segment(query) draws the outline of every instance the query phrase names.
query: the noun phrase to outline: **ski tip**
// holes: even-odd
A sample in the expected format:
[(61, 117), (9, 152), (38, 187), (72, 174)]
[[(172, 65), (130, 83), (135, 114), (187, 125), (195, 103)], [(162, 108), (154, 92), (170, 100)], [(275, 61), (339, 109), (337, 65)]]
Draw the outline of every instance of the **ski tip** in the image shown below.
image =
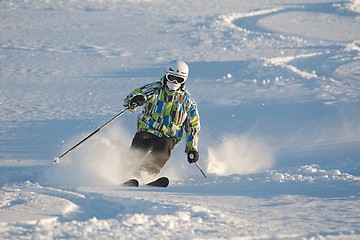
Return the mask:
[(162, 187), (164, 188), (168, 186), (169, 184), (169, 178), (165, 177), (161, 177), (151, 182), (146, 184), (148, 186), (158, 187)]
[(165, 183), (169, 184), (169, 182), (170, 182), (168, 177), (160, 177), (159, 180), (163, 181)]
[(127, 181), (122, 184), (123, 186), (128, 187), (138, 187), (139, 185), (139, 181), (136, 179), (131, 179)]
[(166, 179), (163, 180), (165, 184), (164, 183), (164, 187), (168, 187), (170, 182), (168, 178), (167, 177), (163, 177)]

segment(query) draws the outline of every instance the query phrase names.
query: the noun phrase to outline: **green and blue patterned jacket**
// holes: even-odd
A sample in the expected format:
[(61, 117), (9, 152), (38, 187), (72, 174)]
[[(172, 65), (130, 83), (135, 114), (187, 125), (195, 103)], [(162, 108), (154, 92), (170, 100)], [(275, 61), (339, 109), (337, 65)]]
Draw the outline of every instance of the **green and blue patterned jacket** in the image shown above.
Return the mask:
[(124, 100), (124, 106), (128, 107), (131, 99), (136, 95), (140, 95), (144, 96), (146, 101), (142, 113), (138, 115), (137, 128), (138, 131), (146, 131), (151, 133), (160, 137), (164, 135), (172, 138), (174, 142), (175, 146), (179, 144), (182, 138), (184, 129), (185, 130), (187, 139), (185, 151), (186, 152), (191, 149), (195, 149), (198, 150), (198, 143), (200, 127), (200, 117), (198, 112), (196, 103), (191, 96), (189, 92), (182, 88), (175, 91), (170, 91), (165, 83), (165, 76), (160, 81), (154, 82), (143, 86), (132, 91)]

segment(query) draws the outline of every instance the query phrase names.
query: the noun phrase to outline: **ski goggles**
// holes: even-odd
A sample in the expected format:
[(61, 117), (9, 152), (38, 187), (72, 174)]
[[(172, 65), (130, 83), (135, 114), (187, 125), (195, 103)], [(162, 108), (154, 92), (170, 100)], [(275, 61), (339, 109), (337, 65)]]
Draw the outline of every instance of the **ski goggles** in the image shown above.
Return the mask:
[(184, 83), (186, 79), (182, 77), (176, 76), (170, 74), (166, 74), (166, 78), (168, 82), (179, 84), (180, 84)]

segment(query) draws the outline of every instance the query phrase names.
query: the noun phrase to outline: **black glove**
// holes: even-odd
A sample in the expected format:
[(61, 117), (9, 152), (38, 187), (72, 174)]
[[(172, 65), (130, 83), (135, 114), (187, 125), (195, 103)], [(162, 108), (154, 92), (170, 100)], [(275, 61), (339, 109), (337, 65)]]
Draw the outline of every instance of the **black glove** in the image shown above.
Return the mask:
[(193, 163), (197, 162), (199, 158), (199, 154), (197, 150), (193, 149), (191, 151), (190, 149), (187, 153), (188, 161), (189, 163)]
[(130, 107), (134, 108), (140, 106), (142, 106), (145, 102), (145, 97), (141, 95), (137, 95), (133, 97), (130, 101)]

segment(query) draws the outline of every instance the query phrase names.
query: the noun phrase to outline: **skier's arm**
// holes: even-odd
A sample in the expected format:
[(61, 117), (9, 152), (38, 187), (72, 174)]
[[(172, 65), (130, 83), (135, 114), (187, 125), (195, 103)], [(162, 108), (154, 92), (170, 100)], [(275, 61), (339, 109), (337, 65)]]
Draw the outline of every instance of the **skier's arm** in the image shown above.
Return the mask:
[(139, 88), (137, 88), (134, 90), (124, 99), (123, 106), (127, 108), (128, 107), (132, 107), (131, 105), (131, 101), (134, 97), (139, 96), (143, 96), (146, 102), (154, 92), (154, 89), (160, 85), (162, 83), (158, 82), (154, 82), (154, 83), (147, 84)]
[(193, 103), (190, 108), (188, 114), (185, 127), (186, 135), (186, 145), (185, 152), (187, 153), (192, 150), (197, 151), (198, 151), (198, 143), (200, 127), (200, 117), (195, 103)]

